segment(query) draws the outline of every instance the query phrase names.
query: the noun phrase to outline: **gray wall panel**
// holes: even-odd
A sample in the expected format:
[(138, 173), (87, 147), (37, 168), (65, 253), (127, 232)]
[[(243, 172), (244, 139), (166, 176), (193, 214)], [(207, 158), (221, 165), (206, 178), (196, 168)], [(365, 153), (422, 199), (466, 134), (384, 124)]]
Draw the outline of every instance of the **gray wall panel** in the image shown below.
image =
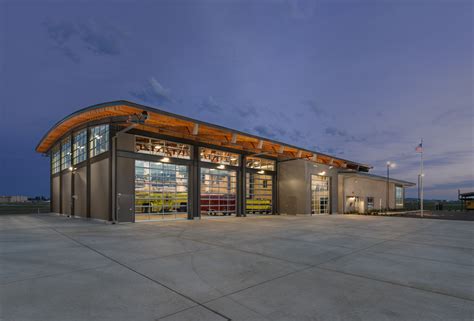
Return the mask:
[(295, 161), (290, 161), (278, 163), (278, 193), (279, 211), (283, 214), (300, 214), (307, 213), (306, 205), (307, 199), (307, 189), (305, 181), (305, 164), (303, 160), (293, 160)]
[(109, 158), (106, 158), (99, 161), (91, 163), (90, 168), (91, 166), (91, 218), (93, 218), (105, 220), (109, 220), (109, 214), (111, 209), (109, 207), (109, 162)]
[(117, 196), (118, 214), (118, 218), (119, 222), (134, 222), (134, 197), (135, 175), (135, 160), (133, 159), (122, 157), (117, 157)]
[(59, 213), (60, 209), (60, 198), (59, 200), (60, 192), (59, 188), (60, 184), (60, 178), (59, 176), (54, 176), (56, 177), (52, 177), (51, 183), (52, 181), (52, 193), (51, 197), (52, 205), (52, 211), (55, 213)]
[(74, 216), (85, 217), (87, 216), (87, 167), (84, 166), (76, 170), (74, 181), (74, 193), (75, 197), (74, 206)]
[(117, 149), (119, 150), (130, 151), (134, 152), (135, 150), (135, 136), (130, 134), (125, 133), (121, 133), (117, 135)]
[(62, 213), (63, 214), (71, 215), (71, 207), (72, 203), (71, 194), (71, 181), (72, 183), (71, 177), (72, 173), (68, 171), (63, 173), (62, 174), (61, 191)]

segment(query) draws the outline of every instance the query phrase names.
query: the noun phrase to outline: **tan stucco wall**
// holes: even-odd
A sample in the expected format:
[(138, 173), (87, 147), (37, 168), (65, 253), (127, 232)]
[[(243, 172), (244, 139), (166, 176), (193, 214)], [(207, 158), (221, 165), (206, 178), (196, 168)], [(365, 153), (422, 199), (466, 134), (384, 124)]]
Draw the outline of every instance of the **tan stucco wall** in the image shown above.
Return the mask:
[[(387, 183), (383, 180), (367, 178), (358, 176), (356, 177), (348, 177), (340, 173), (339, 178), (340, 185), (339, 192), (339, 210), (342, 214), (342, 211), (347, 212), (346, 203), (347, 197), (359, 197), (359, 212), (363, 212), (367, 210), (367, 197), (374, 197), (374, 209), (386, 209), (386, 199)], [(395, 188), (396, 184), (390, 181), (389, 186), (389, 208), (394, 209), (395, 207)]]

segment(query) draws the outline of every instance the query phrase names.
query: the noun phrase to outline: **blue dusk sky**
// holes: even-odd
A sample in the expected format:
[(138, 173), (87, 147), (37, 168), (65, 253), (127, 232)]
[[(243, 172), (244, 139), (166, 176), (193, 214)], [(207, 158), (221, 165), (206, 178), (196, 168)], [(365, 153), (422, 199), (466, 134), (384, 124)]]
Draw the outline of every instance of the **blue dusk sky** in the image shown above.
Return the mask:
[[(381, 0), (367, 1), (334, 0), (188, 1), (52, 1), (0, 0), (0, 162), (0, 194), (49, 195), (49, 158), (34, 152), (36, 144), (53, 124), (78, 109), (101, 102), (124, 99), (341, 157), (373, 165), (372, 173), (385, 175), (385, 163), (389, 160), (398, 163), (391, 173), (395, 177), (416, 183), (419, 170), (419, 154), (414, 153), (416, 145), (424, 137), (426, 198), (456, 199), (458, 190), (474, 190), (473, 27), (473, 2), (458, 0)], [(408, 190), (408, 196), (416, 196), (416, 187)]]

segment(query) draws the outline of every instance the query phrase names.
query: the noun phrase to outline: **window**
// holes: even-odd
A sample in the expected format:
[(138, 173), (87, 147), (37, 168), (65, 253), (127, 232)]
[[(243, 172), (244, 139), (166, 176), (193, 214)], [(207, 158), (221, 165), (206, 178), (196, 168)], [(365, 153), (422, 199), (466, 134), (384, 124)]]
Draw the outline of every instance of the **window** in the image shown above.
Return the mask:
[(372, 197), (367, 197), (367, 210), (369, 210), (369, 211), (373, 209), (374, 209), (374, 198)]
[(263, 170), (274, 171), (275, 169), (275, 161), (269, 159), (254, 157), (250, 156), (246, 158), (246, 167), (249, 168), (259, 169)]
[(68, 137), (64, 139), (63, 139), (61, 143), (61, 170), (69, 169), (67, 168), (71, 167), (71, 140), (71, 139), (72, 138)]
[(87, 145), (87, 130), (85, 129), (81, 131), (74, 134), (73, 139), (73, 163), (74, 165), (86, 160), (87, 156), (87, 151), (86, 147)]
[(326, 176), (316, 175), (311, 175), (311, 206), (312, 214), (326, 214), (330, 213), (329, 203), (330, 191), (330, 178)]
[(151, 138), (136, 136), (135, 139), (135, 151), (139, 153), (143, 153), (155, 155), (185, 159), (191, 159), (191, 147), (188, 145), (169, 141)]
[(109, 139), (109, 125), (107, 124), (105, 125), (101, 125), (90, 128), (89, 148), (90, 152), (90, 157), (93, 157), (102, 153), (108, 151)]
[(403, 207), (404, 203), (403, 191), (403, 187), (401, 186), (396, 186), (395, 189), (395, 195), (396, 207)]
[(60, 171), (61, 157), (60, 149), (59, 145), (56, 145), (52, 150), (51, 155), (51, 159), (52, 165), (51, 163), (52, 170), (52, 174), (55, 174), (59, 172)]
[(207, 148), (200, 148), (200, 157), (201, 161), (224, 165), (239, 166), (240, 162), (239, 161), (239, 154), (237, 154), (220, 150), (216, 150)]

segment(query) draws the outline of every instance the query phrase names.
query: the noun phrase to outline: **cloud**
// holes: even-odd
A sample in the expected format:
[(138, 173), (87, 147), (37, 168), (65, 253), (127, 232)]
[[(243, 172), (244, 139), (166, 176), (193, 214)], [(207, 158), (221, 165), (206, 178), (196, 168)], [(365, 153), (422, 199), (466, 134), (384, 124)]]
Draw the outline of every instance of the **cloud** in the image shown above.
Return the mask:
[(288, 5), (290, 10), (289, 9), (290, 16), (294, 19), (301, 20), (305, 20), (309, 19), (313, 17), (315, 12), (317, 1), (311, 0), (287, 0)]
[(174, 101), (171, 97), (171, 91), (163, 86), (152, 76), (145, 84), (142, 88), (130, 91), (129, 94), (147, 103), (161, 105), (159, 104), (171, 103)]
[(304, 135), (301, 131), (297, 129), (293, 129), (291, 133), (289, 134), (289, 138), (295, 143), (300, 143), (305, 139), (307, 135)]
[(121, 41), (125, 38), (125, 34), (116, 28), (112, 26), (104, 25), (100, 25), (94, 21), (90, 21), (87, 23), (82, 23), (78, 24), (79, 35), (88, 50), (100, 55), (119, 55), (121, 52)]
[(250, 106), (238, 107), (235, 108), (235, 110), (240, 117), (245, 118), (250, 117), (248, 116), (255, 117), (259, 115), (258, 109), (255, 106), (251, 105)]
[(473, 124), (474, 120), (474, 106), (464, 106), (462, 107), (458, 107), (450, 109), (435, 116), (432, 121), (432, 125), (443, 125), (467, 121)]
[(325, 148), (323, 147), (313, 146), (312, 150), (318, 151), (325, 154), (332, 155), (343, 155), (344, 153), (344, 152), (341, 148), (329, 147)]
[(474, 189), (474, 181), (470, 180), (462, 180), (460, 181), (451, 182), (445, 183), (436, 184), (429, 186), (425, 186), (424, 189), (427, 190), (451, 190), (455, 189), (468, 190), (470, 191)]
[(81, 62), (81, 56), (85, 50), (93, 53), (97, 55), (102, 55), (115, 56), (120, 54), (122, 49), (122, 41), (126, 38), (126, 34), (113, 26), (91, 20), (83, 22), (60, 21), (49, 19), (44, 22), (44, 24), (47, 34), (58, 50), (66, 57), (77, 63)]
[(326, 111), (322, 108), (320, 107), (318, 103), (317, 103), (313, 100), (305, 100), (307, 101), (303, 101), (303, 104), (309, 108), (309, 110), (317, 116), (321, 117), (326, 115)]
[(217, 113), (221, 112), (224, 109), (221, 104), (218, 103), (212, 96), (208, 96), (207, 98), (202, 101), (198, 107), (199, 111), (200, 112), (204, 112)]
[(351, 135), (344, 130), (333, 127), (328, 127), (325, 129), (325, 133), (330, 136), (345, 138), (344, 139), (345, 142), (365, 142), (368, 140), (364, 137), (357, 137), (353, 135)]
[(264, 125), (258, 125), (253, 128), (253, 129), (258, 135), (263, 137), (270, 138), (275, 138), (276, 136), (275, 132), (269, 127)]

